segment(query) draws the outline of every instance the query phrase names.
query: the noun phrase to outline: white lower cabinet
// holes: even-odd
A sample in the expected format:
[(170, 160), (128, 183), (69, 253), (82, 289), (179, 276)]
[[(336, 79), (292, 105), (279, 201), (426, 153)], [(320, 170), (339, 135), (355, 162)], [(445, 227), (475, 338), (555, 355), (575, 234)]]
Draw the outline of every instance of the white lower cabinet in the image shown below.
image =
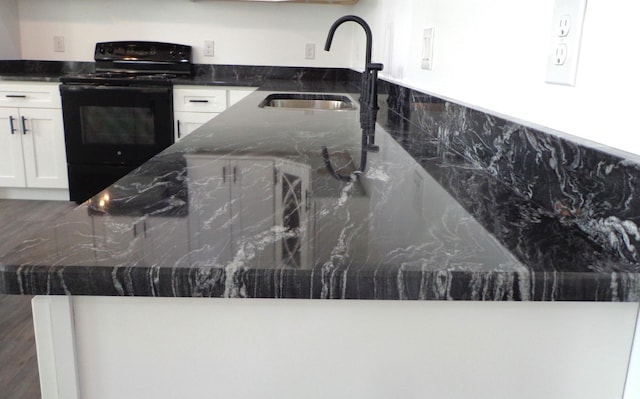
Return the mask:
[[(247, 250), (255, 254), (250, 261), (274, 263), (275, 257), (275, 242), (271, 230), (275, 223), (274, 206), (274, 161), (269, 159), (236, 159), (230, 160), (215, 158), (205, 155), (187, 156), (189, 182), (195, 182), (189, 185), (189, 196), (190, 206), (189, 219), (191, 246), (194, 252), (191, 256), (192, 263), (223, 266), (230, 263), (236, 257), (242, 257)], [(245, 247), (254, 245), (258, 241), (262, 241), (264, 247), (259, 251)]]
[(22, 108), (0, 108), (0, 187), (39, 188), (68, 188), (63, 126), (61, 113), (58, 109)]
[(43, 399), (236, 398), (324, 399), (329, 398), (369, 399), (376, 398), (519, 399), (637, 399), (631, 385), (640, 378), (632, 363), (640, 343), (632, 337), (637, 329), (638, 303), (411, 301), (269, 299), (167, 298), (76, 296), (36, 296), (32, 303)]
[(216, 86), (202, 86), (178, 85), (173, 88), (174, 113), (174, 138), (176, 142), (183, 138), (222, 112), (235, 103), (253, 92), (256, 88), (242, 87), (236, 87), (232, 88)]
[(17, 129), (19, 118), (15, 119), (18, 114), (17, 109), (12, 109), (0, 108), (0, 186), (11, 186), (24, 187), (26, 183), (24, 165), (24, 159), (22, 141), (22, 136)]
[(58, 83), (36, 82), (1, 82), (0, 87), (0, 198), (68, 199), (68, 185), (63, 123)]
[(229, 267), (241, 263), (249, 263), (255, 266), (281, 264), (296, 268), (307, 268), (310, 263), (308, 205), (308, 197), (310, 189), (310, 171), (307, 166), (268, 157), (237, 157), (224, 159), (219, 157), (202, 154), (187, 155), (189, 186), (189, 227), (192, 264), (204, 266), (216, 265)]
[(230, 107), (244, 98), (256, 90), (255, 88), (241, 87), (237, 87), (229, 90), (228, 101), (228, 106)]
[(192, 112), (176, 111), (174, 113), (174, 120), (175, 126), (174, 131), (175, 137), (173, 138), (177, 141), (191, 133), (217, 115), (219, 113)]

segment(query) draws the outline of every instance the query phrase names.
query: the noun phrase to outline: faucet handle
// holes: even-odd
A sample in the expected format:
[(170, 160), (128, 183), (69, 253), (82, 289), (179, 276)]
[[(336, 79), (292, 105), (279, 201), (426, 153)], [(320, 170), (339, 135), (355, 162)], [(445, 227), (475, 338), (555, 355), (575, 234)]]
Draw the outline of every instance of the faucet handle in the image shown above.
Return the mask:
[(384, 67), (382, 63), (368, 63), (367, 65), (366, 63), (366, 68), (370, 70), (374, 70), (379, 71), (383, 70), (383, 66)]

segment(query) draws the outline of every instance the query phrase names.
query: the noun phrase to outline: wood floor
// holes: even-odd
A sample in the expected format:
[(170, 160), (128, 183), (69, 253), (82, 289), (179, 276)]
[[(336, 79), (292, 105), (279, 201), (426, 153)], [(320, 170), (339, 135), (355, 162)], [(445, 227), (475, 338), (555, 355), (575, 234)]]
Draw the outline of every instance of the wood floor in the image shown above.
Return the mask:
[[(33, 328), (31, 313), (31, 296), (9, 295), (0, 295), (0, 399), (40, 399), (40, 389)], [(6, 253), (46, 223), (73, 209), (75, 204), (70, 202), (50, 201), (39, 201), (5, 200), (0, 199), (0, 254)]]

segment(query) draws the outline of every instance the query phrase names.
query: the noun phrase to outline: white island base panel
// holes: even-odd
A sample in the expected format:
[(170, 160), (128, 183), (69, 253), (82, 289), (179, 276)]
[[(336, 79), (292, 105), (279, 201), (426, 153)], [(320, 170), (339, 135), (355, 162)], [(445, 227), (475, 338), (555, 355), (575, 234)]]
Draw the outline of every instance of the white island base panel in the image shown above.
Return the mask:
[(637, 345), (631, 352), (638, 318), (638, 303), (516, 302), (476, 302), (332, 300), (230, 299), (36, 296), (33, 301), (34, 316), (43, 399), (232, 398), (324, 399), (329, 398), (362, 399), (416, 398), (477, 399), (637, 399), (640, 364)]

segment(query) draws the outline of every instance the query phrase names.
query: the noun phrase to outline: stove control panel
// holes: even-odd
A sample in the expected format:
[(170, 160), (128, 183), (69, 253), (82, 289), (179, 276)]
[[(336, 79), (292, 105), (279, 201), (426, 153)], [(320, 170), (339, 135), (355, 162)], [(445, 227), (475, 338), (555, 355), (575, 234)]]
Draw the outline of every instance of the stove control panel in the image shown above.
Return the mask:
[(94, 59), (96, 63), (96, 72), (114, 72), (158, 74), (159, 73), (185, 75), (191, 74), (191, 67), (192, 47), (187, 45), (161, 42), (137, 41), (118, 41), (114, 42), (100, 42), (95, 45)]
[(190, 63), (192, 50), (191, 46), (178, 44), (159, 42), (137, 41), (120, 41), (116, 42), (101, 42), (96, 44), (94, 55), (94, 61), (128, 61), (151, 62), (181, 62)]

